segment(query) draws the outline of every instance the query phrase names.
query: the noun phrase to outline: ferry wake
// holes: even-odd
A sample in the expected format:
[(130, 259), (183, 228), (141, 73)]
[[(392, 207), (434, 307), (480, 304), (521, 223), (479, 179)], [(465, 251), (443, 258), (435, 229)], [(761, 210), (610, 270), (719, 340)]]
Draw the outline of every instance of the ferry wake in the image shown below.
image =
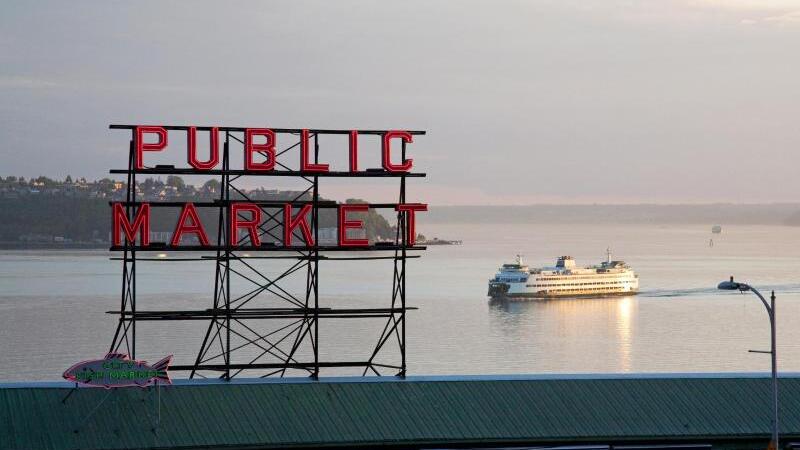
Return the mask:
[(559, 257), (555, 267), (531, 268), (523, 263), (521, 255), (517, 255), (515, 263), (503, 264), (494, 278), (489, 280), (488, 296), (495, 298), (517, 299), (528, 298), (593, 297), (599, 297), (615, 295), (631, 295), (637, 293), (639, 285), (638, 275), (623, 261), (612, 261), (610, 251), (608, 251), (606, 261), (594, 266), (579, 268), (572, 257), (566, 256)]

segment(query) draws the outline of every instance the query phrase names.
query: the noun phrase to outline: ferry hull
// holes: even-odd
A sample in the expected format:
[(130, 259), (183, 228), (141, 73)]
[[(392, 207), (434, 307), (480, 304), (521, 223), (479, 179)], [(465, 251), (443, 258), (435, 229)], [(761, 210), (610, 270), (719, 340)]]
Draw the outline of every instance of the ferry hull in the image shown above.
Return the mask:
[(611, 289), (596, 291), (589, 291), (578, 289), (565, 289), (546, 291), (529, 289), (521, 283), (516, 283), (512, 284), (499, 282), (490, 283), (487, 295), (493, 299), (546, 299), (569, 298), (600, 298), (604, 297), (636, 295), (638, 292), (638, 285), (629, 286), (617, 289)]
[(494, 293), (490, 292), (488, 295), (491, 300), (518, 300), (541, 299), (556, 299), (579, 298), (602, 298), (611, 297), (630, 296), (637, 295), (639, 291), (621, 291), (617, 292), (595, 293), (559, 293), (555, 294), (533, 293)]

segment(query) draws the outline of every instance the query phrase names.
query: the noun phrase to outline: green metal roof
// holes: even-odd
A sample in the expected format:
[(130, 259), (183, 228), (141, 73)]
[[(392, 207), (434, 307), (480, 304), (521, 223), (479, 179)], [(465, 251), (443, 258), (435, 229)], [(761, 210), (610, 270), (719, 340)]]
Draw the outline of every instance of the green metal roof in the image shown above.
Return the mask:
[[(357, 378), (344, 379), (212, 382), (184, 382), (155, 389), (125, 388), (112, 391), (83, 387), (70, 394), (69, 383), (0, 385), (0, 449), (144, 449), (167, 448), (247, 448), (402, 445), (407, 446), (468, 445), (514, 445), (544, 443), (664, 442), (669, 441), (706, 442), (746, 438), (766, 445), (770, 424), (770, 378), (759, 375), (645, 376), (622, 376), (410, 377), (404, 380)], [(782, 435), (800, 441), (800, 375), (784, 375), (780, 382)]]

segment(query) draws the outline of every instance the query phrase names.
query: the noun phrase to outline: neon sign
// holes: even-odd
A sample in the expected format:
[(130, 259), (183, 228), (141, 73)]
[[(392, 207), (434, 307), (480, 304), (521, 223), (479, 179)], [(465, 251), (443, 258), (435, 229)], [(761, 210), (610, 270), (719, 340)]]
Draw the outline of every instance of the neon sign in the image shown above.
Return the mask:
[(126, 354), (114, 353), (109, 353), (103, 359), (83, 361), (72, 366), (63, 373), (63, 378), (81, 385), (92, 387), (102, 387), (106, 389), (131, 386), (146, 387), (156, 383), (172, 384), (167, 371), (172, 359), (172, 355), (166, 357), (150, 366), (146, 361), (139, 361), (131, 360)]
[[(193, 364), (173, 364), (169, 370), (189, 372), (189, 378), (210, 376), (230, 379), (241, 374), (265, 376), (309, 375), (317, 378), (322, 370), (356, 370), (364, 375), (406, 374), (405, 328), (406, 320), (406, 267), (408, 258), (417, 258), (426, 245), (416, 242), (416, 222), (428, 206), (406, 196), (409, 179), (425, 177), (407, 152), (426, 131), (390, 129), (317, 129), (301, 128), (112, 124), (109, 128), (129, 132), (127, 168), (110, 170), (111, 174), (127, 177), (124, 198), (111, 201), (112, 251), (119, 251), (123, 266), (120, 311), (111, 351), (136, 357), (136, 322), (202, 320), (209, 324)], [(149, 309), (137, 299), (138, 261), (213, 261), (214, 286), (212, 306), (191, 310)], [(384, 306), (351, 308), (344, 304), (320, 308), (320, 272), (330, 262), (392, 260), (389, 300)], [(343, 317), (386, 321), (376, 344), (372, 339), (363, 341), (365, 354), (355, 358), (321, 354), (319, 324)], [(387, 186), (397, 185), (397, 196), (388, 202), (339, 202), (322, 198), (322, 185), (339, 178), (382, 179)], [(177, 180), (168, 180), (163, 190), (141, 189), (142, 176), (192, 176), (216, 182), (204, 185), (202, 198), (187, 198)], [(257, 339), (242, 338), (254, 329), (242, 321), (257, 321), (266, 334)], [(167, 252), (181, 254), (198, 250), (205, 255), (167, 258)], [(271, 319), (298, 319), (286, 326)], [(275, 336), (269, 347), (262, 346), (266, 336)], [(373, 212), (381, 210), (386, 221), (378, 219)], [(398, 351), (386, 350), (391, 344), (396, 342)], [(260, 264), (259, 259), (269, 259), (271, 264)], [(367, 270), (381, 271), (374, 263)], [(152, 251), (163, 252), (154, 257), (147, 255)], [(390, 215), (397, 220), (390, 226)]]
[[(254, 172), (276, 171), (276, 147), (278, 143), (276, 131), (268, 128), (244, 128), (244, 170)], [(140, 170), (145, 169), (145, 152), (161, 152), (168, 148), (168, 131), (165, 127), (138, 125), (135, 128), (135, 167)], [(219, 127), (208, 127), (210, 154), (208, 161), (199, 161), (197, 155), (197, 126), (186, 126), (187, 163), (194, 169), (201, 172), (210, 172), (216, 169), (219, 164)], [(382, 135), (381, 155), (383, 169), (391, 173), (410, 172), (413, 166), (413, 159), (407, 158), (398, 163), (392, 162), (393, 142), (413, 143), (413, 135), (409, 132), (401, 130), (386, 130)], [(300, 164), (300, 171), (306, 174), (327, 173), (331, 170), (329, 164), (309, 162), (311, 129), (300, 129), (300, 144), (299, 148)], [(358, 173), (358, 146), (359, 130), (350, 130), (349, 135), (349, 170), (353, 173)], [(256, 161), (257, 156), (265, 157), (267, 161)]]
[[(242, 170), (218, 169), (220, 162), (220, 127), (202, 127), (209, 135), (209, 156), (204, 161), (197, 156), (198, 126), (180, 127), (186, 133), (187, 163), (191, 168), (185, 170), (192, 174), (210, 174), (229, 173), (239, 175), (277, 174), (284, 173), (301, 177), (332, 175), (330, 164), (311, 160), (312, 147), (311, 142), (312, 129), (298, 129), (299, 145), (295, 145), (299, 154), (299, 171), (289, 171), (287, 165), (277, 163), (277, 157), (285, 152), (275, 152), (278, 141), (276, 130), (265, 128), (243, 128)], [(283, 209), (283, 242), (261, 242), (259, 230), (264, 224), (264, 208), (257, 203), (244, 201), (230, 201), (228, 205), (227, 241), (232, 247), (251, 248), (313, 248), (316, 244), (312, 235), (309, 217), (313, 214), (312, 205), (298, 205), (290, 202), (277, 206)], [(414, 141), (411, 132), (399, 130), (388, 130), (381, 132), (380, 149), (382, 168), (365, 172), (358, 169), (359, 130), (350, 130), (348, 134), (348, 172), (335, 172), (336, 176), (354, 176), (375, 175), (377, 171), (389, 175), (408, 174), (413, 167), (413, 159), (405, 157), (404, 152), (398, 163), (393, 151), (397, 143), (404, 147)], [(112, 249), (119, 250), (125, 245), (137, 242), (141, 249), (150, 247), (151, 204), (147, 202), (135, 202), (135, 212), (130, 209), (131, 203), (115, 202), (112, 206)], [(171, 127), (136, 125), (134, 129), (133, 149), (134, 165), (137, 170), (146, 172), (145, 157), (148, 152), (164, 152), (169, 146), (169, 132), (179, 127)], [(195, 248), (211, 248), (206, 228), (201, 221), (195, 203), (181, 202), (181, 210), (168, 245), (173, 248), (182, 247), (181, 240), (183, 236), (194, 236), (199, 244)], [(342, 204), (337, 207), (338, 238), (335, 248), (368, 247), (368, 239), (348, 237), (348, 230), (363, 230), (364, 222), (354, 217), (359, 213), (368, 212), (370, 204)], [(404, 240), (406, 245), (414, 246), (416, 213), (427, 211), (427, 205), (422, 203), (395, 203), (394, 210), (406, 220)], [(302, 235), (302, 244), (295, 244), (292, 237)]]

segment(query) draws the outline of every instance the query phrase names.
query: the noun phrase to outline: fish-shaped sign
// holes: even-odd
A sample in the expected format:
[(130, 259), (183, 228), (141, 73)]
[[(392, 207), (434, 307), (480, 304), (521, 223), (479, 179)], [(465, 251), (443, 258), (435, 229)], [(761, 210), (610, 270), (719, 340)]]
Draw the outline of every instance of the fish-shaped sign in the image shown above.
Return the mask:
[(103, 359), (83, 361), (72, 366), (63, 373), (63, 377), (68, 380), (86, 386), (110, 388), (133, 386), (145, 387), (157, 383), (172, 384), (167, 372), (173, 356), (168, 356), (150, 366), (146, 361), (131, 360), (128, 355), (119, 353), (108, 353)]

